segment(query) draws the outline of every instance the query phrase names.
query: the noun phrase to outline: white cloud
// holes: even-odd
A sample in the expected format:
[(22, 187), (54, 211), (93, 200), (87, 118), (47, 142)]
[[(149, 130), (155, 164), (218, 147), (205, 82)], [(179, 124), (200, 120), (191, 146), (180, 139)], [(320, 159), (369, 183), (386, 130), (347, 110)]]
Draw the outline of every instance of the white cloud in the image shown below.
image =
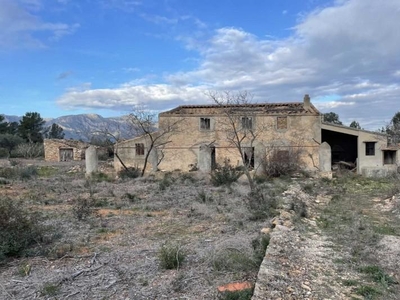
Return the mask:
[(59, 40), (62, 36), (74, 33), (79, 26), (79, 24), (74, 24), (70, 25), (63, 23), (53, 23), (42, 20), (37, 14), (41, 9), (43, 5), (40, 0), (2, 0), (0, 7), (0, 36), (0, 49), (25, 48), (41, 48), (46, 47), (46, 40), (37, 38), (34, 34), (39, 32), (47, 34), (46, 39), (53, 40)]
[(187, 86), (175, 87), (165, 84), (143, 85), (131, 85), (125, 84), (120, 87), (115, 89), (101, 89), (71, 90), (58, 99), (58, 104), (67, 109), (73, 109), (77, 107), (84, 108), (104, 108), (130, 111), (136, 104), (144, 104), (149, 106), (155, 110), (161, 109), (167, 107), (171, 108), (182, 103), (201, 103), (205, 100), (203, 94), (207, 89), (204, 87), (195, 87)]
[(167, 75), (163, 83), (150, 85), (140, 84), (121, 85), (120, 88), (91, 90), (64, 94), (57, 102), (64, 107), (103, 107), (119, 109), (132, 106), (141, 100), (156, 107), (165, 108), (183, 103), (206, 102), (203, 91), (208, 89), (231, 90), (247, 90), (253, 93), (256, 101), (280, 102), (285, 101), (301, 101), (305, 92), (318, 99), (333, 94), (338, 95), (338, 100), (318, 104), (321, 110), (334, 109), (344, 119), (364, 119), (369, 126), (378, 128), (395, 113), (394, 108), (399, 110), (400, 88), (398, 81), (400, 66), (400, 30), (394, 25), (399, 24), (400, 4), (399, 0), (348, 0), (335, 2), (333, 6), (318, 9), (303, 16), (289, 38), (279, 39), (260, 38), (239, 28), (220, 28), (203, 44), (196, 44), (195, 37), (180, 40), (190, 42), (190, 49), (198, 51), (201, 59), (197, 68), (188, 72), (181, 72)]

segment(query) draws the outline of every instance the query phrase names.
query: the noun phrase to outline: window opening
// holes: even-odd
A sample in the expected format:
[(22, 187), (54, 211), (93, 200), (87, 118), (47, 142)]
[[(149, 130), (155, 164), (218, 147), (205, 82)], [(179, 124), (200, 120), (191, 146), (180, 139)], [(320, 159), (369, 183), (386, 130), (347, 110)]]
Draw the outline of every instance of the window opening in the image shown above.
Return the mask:
[(144, 155), (144, 144), (142, 143), (139, 143), (135, 144), (135, 151), (137, 156), (141, 156)]
[(247, 129), (251, 130), (253, 128), (252, 119), (251, 117), (242, 117), (241, 122), (242, 120), (242, 127), (243, 129)]
[(210, 118), (200, 118), (200, 129), (205, 130), (210, 130), (211, 128), (211, 122)]
[(365, 155), (368, 156), (374, 156), (375, 154), (375, 146), (376, 142), (367, 142), (365, 143), (366, 149)]
[(390, 150), (384, 150), (383, 152), (384, 160), (384, 164), (395, 164), (396, 162), (396, 151)]

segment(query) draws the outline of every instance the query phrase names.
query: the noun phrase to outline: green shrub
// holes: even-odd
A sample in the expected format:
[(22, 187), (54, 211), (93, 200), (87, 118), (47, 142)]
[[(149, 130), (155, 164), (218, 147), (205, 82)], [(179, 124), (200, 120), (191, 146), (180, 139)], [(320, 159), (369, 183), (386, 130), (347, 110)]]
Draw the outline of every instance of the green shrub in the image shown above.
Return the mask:
[(0, 177), (2, 177), (8, 179), (14, 179), (27, 180), (37, 176), (38, 175), (38, 171), (36, 167), (31, 165), (32, 166), (21, 167), (17, 167), (1, 168), (0, 171)]
[(139, 177), (141, 173), (141, 170), (137, 168), (131, 167), (130, 167), (126, 169), (122, 169), (122, 170), (118, 172), (118, 176), (123, 179), (132, 178), (132, 179), (135, 178)]
[(381, 294), (381, 292), (375, 288), (367, 285), (362, 285), (355, 290), (356, 294), (366, 297), (366, 299), (370, 299), (370, 298), (375, 296)]
[(381, 284), (385, 287), (389, 286), (388, 285), (396, 283), (396, 280), (385, 272), (385, 271), (378, 266), (371, 265), (373, 266), (367, 266), (360, 268), (360, 272), (363, 273), (367, 274), (376, 282)]
[(183, 262), (186, 256), (182, 249), (182, 248), (179, 244), (173, 243), (167, 243), (163, 245), (162, 245), (158, 252), (158, 257), (160, 262), (160, 266), (164, 269), (179, 269), (179, 268)]
[(251, 212), (250, 220), (254, 221), (266, 219), (271, 217), (277, 214), (276, 208), (277, 210), (278, 202), (276, 196), (272, 191), (264, 191), (258, 188), (257, 188), (250, 192), (246, 199), (246, 203), (250, 212)]
[(170, 172), (166, 172), (168, 173), (165, 173), (163, 178), (162, 179), (159, 183), (159, 190), (163, 191), (164, 190), (168, 187), (175, 181)]
[(184, 183), (186, 182), (188, 183), (192, 183), (196, 182), (196, 180), (194, 176), (192, 174), (188, 173), (182, 173), (180, 176), (180, 181)]
[(32, 179), (30, 178), (35, 177), (39, 174), (38, 173), (37, 167), (33, 166), (28, 166), (20, 169), (20, 175), (19, 173), (20, 179), (25, 180)]
[(42, 287), (41, 291), (41, 295), (44, 296), (56, 296), (54, 295), (58, 294), (60, 287), (59, 289), (59, 285), (51, 283), (47, 283)]
[(197, 195), (196, 200), (197, 200), (201, 203), (209, 203), (213, 202), (213, 198), (209, 195), (203, 190), (201, 190), (197, 192)]
[(251, 271), (257, 269), (259, 266), (254, 260), (252, 256), (244, 251), (234, 248), (226, 248), (220, 250), (214, 255), (212, 263), (213, 263), (213, 268), (217, 271)]
[(38, 167), (37, 173), (38, 171), (38, 176), (43, 177), (50, 177), (54, 176), (57, 172), (58, 171), (57, 168), (48, 166), (43, 166), (39, 168)]
[(9, 181), (3, 178), (0, 178), (0, 185), (5, 185), (11, 183)]
[(72, 208), (72, 212), (73, 214), (79, 221), (87, 219), (91, 214), (93, 210), (94, 204), (95, 204), (93, 199), (92, 198), (88, 199), (84, 198), (78, 198), (73, 202), (75, 202)]
[(216, 168), (212, 173), (211, 171), (211, 183), (215, 186), (228, 185), (228, 186), (235, 182), (239, 179), (239, 177), (243, 175), (243, 170), (240, 168), (234, 167), (226, 163), (225, 164), (225, 165), (221, 167)]
[(6, 198), (0, 199), (0, 259), (1, 259), (7, 256), (14, 256), (18, 255), (29, 246), (36, 243), (43, 235), (44, 228), (40, 225), (39, 217), (36, 214), (28, 212), (23, 203)]
[(101, 172), (100, 172), (95, 172), (90, 175), (90, 180), (94, 182), (102, 182), (104, 181), (109, 182), (113, 180), (105, 173)]
[(3, 148), (0, 148), (0, 158), (7, 158), (9, 157), (9, 153), (7, 149)]
[(262, 236), (252, 240), (253, 253), (254, 259), (256, 264), (260, 265), (262, 262), (264, 258), (265, 254), (270, 242), (270, 235), (267, 235), (263, 234)]
[(218, 298), (220, 300), (251, 300), (251, 299), (253, 295), (253, 288), (249, 289), (247, 289), (235, 291), (226, 291), (220, 294)]
[(128, 192), (123, 195), (123, 198), (128, 199), (130, 203), (134, 203), (139, 201), (141, 200), (140, 197), (135, 194), (133, 194)]

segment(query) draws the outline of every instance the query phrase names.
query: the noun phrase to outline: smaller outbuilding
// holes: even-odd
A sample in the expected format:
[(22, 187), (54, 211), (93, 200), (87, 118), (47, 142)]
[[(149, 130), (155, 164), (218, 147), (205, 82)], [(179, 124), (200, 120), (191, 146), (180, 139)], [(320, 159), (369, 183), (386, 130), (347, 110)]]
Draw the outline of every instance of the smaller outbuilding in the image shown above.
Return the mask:
[(91, 145), (84, 142), (74, 140), (54, 139), (44, 139), (44, 145), (45, 161), (61, 162), (66, 161), (79, 161), (85, 159), (85, 150)]

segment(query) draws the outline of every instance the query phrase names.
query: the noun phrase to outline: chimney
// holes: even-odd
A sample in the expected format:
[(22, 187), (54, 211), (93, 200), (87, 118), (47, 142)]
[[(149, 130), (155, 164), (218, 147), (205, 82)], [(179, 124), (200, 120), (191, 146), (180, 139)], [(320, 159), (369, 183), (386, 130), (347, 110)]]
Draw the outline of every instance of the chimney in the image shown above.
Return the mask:
[(307, 110), (310, 109), (311, 105), (310, 98), (308, 94), (305, 94), (304, 99), (303, 108)]

